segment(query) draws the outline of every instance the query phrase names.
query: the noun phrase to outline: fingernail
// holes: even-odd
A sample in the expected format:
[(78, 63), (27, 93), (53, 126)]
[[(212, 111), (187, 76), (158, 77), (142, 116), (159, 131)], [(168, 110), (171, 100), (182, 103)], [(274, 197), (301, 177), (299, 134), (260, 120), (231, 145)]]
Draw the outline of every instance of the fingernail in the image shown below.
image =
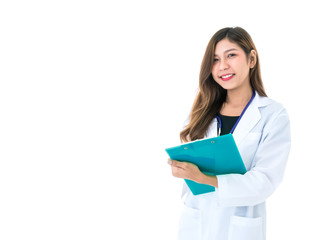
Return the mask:
[(170, 159), (168, 159), (168, 164), (171, 165), (172, 164), (172, 160)]

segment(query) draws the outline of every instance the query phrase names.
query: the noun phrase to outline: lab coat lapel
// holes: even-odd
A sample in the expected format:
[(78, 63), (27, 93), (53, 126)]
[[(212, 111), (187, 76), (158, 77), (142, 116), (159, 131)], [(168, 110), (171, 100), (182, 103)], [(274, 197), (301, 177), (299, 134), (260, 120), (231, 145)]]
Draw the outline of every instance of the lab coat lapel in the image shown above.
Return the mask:
[(218, 123), (216, 118), (214, 118), (212, 122), (209, 126), (208, 130), (206, 134), (206, 138), (217, 137), (217, 123)]
[(247, 109), (246, 111), (239, 122), (238, 125), (234, 131), (233, 136), (237, 145), (239, 146), (240, 145), (242, 141), (250, 131), (258, 122), (261, 118), (261, 115), (259, 109), (259, 101), (260, 97), (257, 92), (256, 95), (254, 99)]

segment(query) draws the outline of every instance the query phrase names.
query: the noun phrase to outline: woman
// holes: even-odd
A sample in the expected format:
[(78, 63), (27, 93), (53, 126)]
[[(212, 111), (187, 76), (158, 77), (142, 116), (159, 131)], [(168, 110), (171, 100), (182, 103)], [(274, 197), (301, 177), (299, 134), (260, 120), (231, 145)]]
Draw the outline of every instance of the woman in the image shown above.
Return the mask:
[(196, 182), (210, 185), (216, 188), (214, 192), (198, 195), (193, 195), (185, 184), (183, 193), (185, 204), (180, 221), (179, 230), (179, 239), (186, 240), (225, 240), (229, 239), (244, 240), (255, 240), (266, 239), (266, 212), (265, 201), (275, 190), (282, 180), (290, 148), (290, 134), (289, 119), (286, 111), (282, 105), (268, 98), (265, 92), (261, 78), (258, 54), (255, 46), (250, 36), (244, 29), (238, 27), (221, 29), (212, 37), (208, 45), (202, 62), (199, 80), (199, 92), (194, 102), (188, 123), (180, 134), (180, 138), (184, 142), (225, 134), (232, 133), (247, 170), (247, 174), (230, 174), (214, 176), (203, 174), (197, 166), (190, 163), (177, 161), (169, 159), (173, 176), (192, 180)]

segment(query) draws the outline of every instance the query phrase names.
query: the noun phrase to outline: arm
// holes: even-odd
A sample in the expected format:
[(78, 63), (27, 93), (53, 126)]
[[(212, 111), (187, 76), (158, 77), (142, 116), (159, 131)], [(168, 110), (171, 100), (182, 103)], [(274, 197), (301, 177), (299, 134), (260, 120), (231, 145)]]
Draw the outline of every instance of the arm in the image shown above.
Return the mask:
[(224, 207), (241, 206), (246, 206), (255, 205), (265, 201), (275, 190), (281, 182), (283, 177), (289, 153), (291, 140), (290, 139), (290, 127), (288, 115), (283, 108), (274, 119), (265, 127), (263, 135), (255, 156), (253, 162), (251, 169), (244, 175), (238, 174), (229, 174), (214, 176), (207, 175), (201, 172), (196, 165), (189, 163), (176, 161), (169, 159), (168, 163), (172, 166), (172, 176), (192, 180), (198, 183), (204, 183), (216, 187), (219, 205)]
[(235, 174), (218, 175), (219, 188), (217, 191), (218, 201), (220, 206), (228, 207), (235, 206), (246, 206), (255, 205), (265, 201), (275, 190), (281, 182), (284, 174), (290, 148), (290, 129), (288, 116), (284, 108), (274, 119), (274, 121), (270, 122), (265, 128), (250, 170), (245, 175)]

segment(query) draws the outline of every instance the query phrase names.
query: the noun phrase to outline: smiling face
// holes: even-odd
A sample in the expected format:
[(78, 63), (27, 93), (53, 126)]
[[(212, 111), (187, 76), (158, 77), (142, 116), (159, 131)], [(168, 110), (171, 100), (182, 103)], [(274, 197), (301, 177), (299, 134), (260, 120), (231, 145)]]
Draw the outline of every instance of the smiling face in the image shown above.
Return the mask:
[(235, 43), (231, 42), (226, 38), (217, 43), (215, 49), (214, 58), (214, 62), (212, 70), (212, 75), (215, 81), (223, 88), (227, 90), (234, 90), (246, 88), (250, 88), (249, 74), (250, 68), (254, 67), (255, 61), (255, 53), (252, 49), (249, 58), (240, 46)]

